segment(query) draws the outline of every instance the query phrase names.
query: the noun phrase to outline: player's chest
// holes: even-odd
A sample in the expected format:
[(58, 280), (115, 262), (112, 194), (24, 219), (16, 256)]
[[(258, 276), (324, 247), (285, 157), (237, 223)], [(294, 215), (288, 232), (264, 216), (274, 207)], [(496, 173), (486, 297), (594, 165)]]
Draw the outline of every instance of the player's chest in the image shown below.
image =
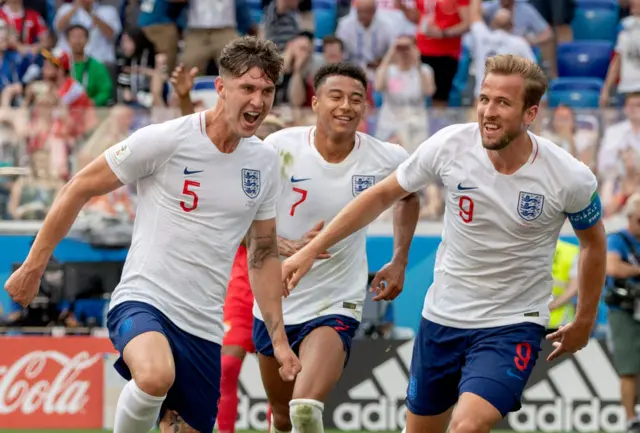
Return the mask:
[(265, 168), (258, 164), (217, 163), (220, 161), (186, 160), (179, 164), (174, 164), (167, 169), (164, 188), (169, 205), (184, 215), (214, 217), (224, 214), (232, 218), (257, 209), (268, 187)]
[(288, 170), (283, 181), (283, 190), (279, 202), (279, 215), (286, 213), (289, 217), (306, 219), (320, 215), (324, 218), (332, 218), (354, 198), (386, 177), (389, 173), (383, 168), (365, 161), (361, 161), (339, 169), (329, 168), (315, 163), (299, 164)]
[(558, 189), (548, 186), (536, 175), (503, 176), (491, 171), (470, 169), (458, 170), (444, 178), (449, 221), (453, 220), (459, 227), (480, 231), (493, 229), (497, 226), (504, 230), (514, 233), (537, 233), (548, 229), (550, 224), (562, 223), (565, 217), (561, 203), (558, 197)]

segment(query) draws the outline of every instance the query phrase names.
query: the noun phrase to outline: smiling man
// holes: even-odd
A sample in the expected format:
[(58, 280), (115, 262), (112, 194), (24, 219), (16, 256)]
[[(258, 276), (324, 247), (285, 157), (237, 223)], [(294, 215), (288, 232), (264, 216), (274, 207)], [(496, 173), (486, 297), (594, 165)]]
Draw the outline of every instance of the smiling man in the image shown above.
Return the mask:
[(442, 181), (447, 192), (444, 229), (435, 264), (433, 285), (428, 290), (414, 347), (408, 390), (406, 433), (444, 433), (450, 423), (450, 433), (489, 433), (493, 426), (510, 412), (519, 410), (521, 394), (536, 362), (549, 317), (549, 303), (553, 285), (552, 262), (560, 230), (568, 216), (580, 243), (578, 310), (574, 321), (548, 337), (557, 346), (548, 359), (579, 350), (587, 344), (595, 319), (605, 274), (606, 245), (596, 178), (588, 168), (554, 143), (527, 132), (537, 115), (539, 101), (546, 91), (547, 81), (539, 67), (529, 60), (510, 55), (498, 55), (487, 60), (477, 108), (478, 122), (444, 128), (423, 143), (396, 172), (349, 203), (318, 236), (283, 264), (283, 274), (289, 290), (295, 291), (313, 269), (314, 257), (364, 227), (395, 202), (433, 182)]
[[(281, 255), (289, 256), (302, 247), (318, 233), (324, 223), (332, 220), (341, 209), (362, 192), (388, 176), (409, 156), (401, 146), (383, 142), (355, 131), (366, 111), (366, 74), (360, 67), (339, 63), (321, 67), (314, 79), (315, 96), (312, 101), (312, 107), (317, 116), (316, 126), (285, 129), (268, 136), (264, 142), (275, 146), (281, 155), (283, 182), (278, 201), (277, 232)], [(348, 359), (352, 340), (359, 325), (367, 287), (366, 233), (362, 230), (343, 242), (316, 256), (313, 268), (296, 289), (283, 300), (283, 316), (288, 339), (294, 351), (299, 354), (302, 370), (294, 382), (284, 382), (278, 372), (280, 366), (273, 357), (274, 351), (265, 319), (258, 305), (254, 303), (253, 341), (258, 354), (263, 381), (273, 413), (271, 432), (296, 432), (319, 433), (323, 432), (322, 415), (325, 398), (338, 380)], [(379, 289), (375, 300), (395, 298), (402, 289), (409, 248), (418, 219), (419, 203), (416, 195), (409, 195), (398, 205), (394, 220), (395, 248), (392, 261), (379, 272), (376, 281), (384, 280), (388, 283), (384, 289)]]

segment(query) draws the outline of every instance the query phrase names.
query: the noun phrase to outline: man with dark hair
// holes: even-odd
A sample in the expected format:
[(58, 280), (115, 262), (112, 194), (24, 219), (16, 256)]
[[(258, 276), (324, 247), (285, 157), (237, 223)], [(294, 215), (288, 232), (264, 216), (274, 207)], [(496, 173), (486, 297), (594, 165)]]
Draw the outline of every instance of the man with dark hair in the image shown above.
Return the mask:
[(272, 107), (276, 80), (282, 67), (282, 61), (274, 43), (250, 37), (235, 39), (224, 48), (220, 60), (222, 71), (215, 84), (220, 97), (215, 107), (206, 111), (140, 129), (121, 143), (116, 144), (78, 173), (60, 192), (33, 245), (25, 262), (8, 280), (5, 287), (14, 300), (25, 306), (32, 301), (51, 253), (68, 231), (79, 212), (90, 198), (108, 193), (124, 184), (136, 183), (139, 199), (132, 243), (119, 285), (113, 292), (107, 322), (110, 338), (121, 355), (114, 368), (128, 381), (118, 400), (114, 426), (114, 433), (146, 433), (152, 428), (159, 416), (162, 433), (170, 431), (208, 433), (213, 430), (219, 397), (221, 347), (223, 336), (223, 302), (235, 253), (246, 234), (249, 275), (255, 298), (264, 317), (283, 381), (292, 381), (300, 370), (300, 363), (289, 346), (282, 319), (282, 286), (275, 225), (277, 195), (280, 189), (280, 171), (277, 152), (253, 136)]
[[(325, 222), (331, 221), (353, 198), (393, 172), (409, 155), (401, 146), (380, 141), (356, 130), (366, 112), (366, 74), (360, 67), (344, 63), (322, 66), (314, 78), (315, 95), (312, 99), (312, 108), (317, 116), (316, 126), (289, 128), (273, 133), (264, 142), (273, 146), (281, 156), (283, 183), (277, 203), (277, 231), (280, 254), (284, 257), (292, 255), (318, 234)], [(351, 342), (360, 324), (367, 284), (366, 233), (362, 230), (339, 245), (316, 256), (312, 270), (283, 301), (283, 315), (288, 341), (299, 356), (303, 368), (294, 382), (286, 382), (281, 379), (273, 345), (269, 337), (267, 319), (254, 302), (253, 342), (258, 355), (263, 382), (272, 410), (271, 433), (290, 432), (319, 433), (323, 431), (322, 414), (326, 397), (337, 382), (349, 357)], [(409, 247), (418, 220), (419, 202), (415, 193), (400, 201), (394, 217), (395, 249), (392, 261), (377, 275), (388, 282), (387, 288), (378, 292), (374, 300), (389, 300), (395, 298), (402, 288)]]

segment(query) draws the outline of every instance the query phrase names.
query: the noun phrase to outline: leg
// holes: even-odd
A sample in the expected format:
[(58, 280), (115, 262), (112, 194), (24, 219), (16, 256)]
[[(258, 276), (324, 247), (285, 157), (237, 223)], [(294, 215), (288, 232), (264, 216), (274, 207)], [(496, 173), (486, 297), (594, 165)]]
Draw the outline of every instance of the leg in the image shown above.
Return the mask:
[(193, 67), (197, 67), (201, 75), (205, 73), (207, 65), (212, 56), (211, 51), (209, 29), (191, 29), (186, 32), (184, 40), (184, 50), (182, 54), (182, 62), (188, 70)]
[(545, 333), (545, 327), (530, 323), (512, 325), (478, 330), (471, 335), (465, 355), (466, 361), (462, 371), (462, 377), (459, 387), (460, 398), (457, 406), (453, 413), (450, 429), (452, 433), (489, 433), (496, 423), (510, 412), (519, 410), (521, 395), (536, 362), (540, 349), (540, 344)]
[(246, 354), (245, 350), (242, 346), (223, 345), (221, 362), (222, 368), (222, 372), (220, 389), (221, 393), (217, 423), (219, 433), (234, 433), (237, 416), (239, 399), (238, 398), (238, 381), (241, 369), (242, 363)]
[(166, 55), (169, 74), (172, 72), (176, 65), (178, 50), (179, 34), (177, 26), (174, 24), (162, 24), (143, 27), (142, 30), (147, 38), (154, 46), (155, 51)]
[(413, 353), (411, 363), (406, 405), (407, 405), (406, 433), (445, 433), (452, 413), (453, 407), (458, 397), (457, 390), (460, 379), (464, 353), (465, 331), (439, 325), (422, 318), (414, 344)]
[(124, 303), (117, 306), (109, 313), (108, 320), (109, 333), (115, 347), (122, 355), (115, 366), (122, 376), (129, 380), (119, 396), (115, 416), (114, 433), (146, 433), (153, 427), (158, 417), (164, 400), (175, 379), (175, 368), (173, 354), (162, 325), (153, 308), (141, 303)]
[(346, 359), (346, 353), (344, 344), (337, 330), (329, 326), (321, 326), (310, 332), (302, 341), (299, 353), (303, 371), (297, 376), (293, 394), (293, 398), (290, 403), (290, 413), (291, 421), (296, 433), (323, 433), (322, 415), (324, 407), (324, 402), (328, 394), (338, 381), (342, 374)]
[(196, 430), (188, 425), (179, 415), (176, 411), (165, 411), (165, 413), (159, 424), (160, 430), (161, 433), (201, 433)]
[(280, 366), (274, 357), (258, 354), (259, 363), (261, 376), (272, 412), (271, 428), (271, 433), (275, 433), (290, 432), (292, 428), (289, 415), (289, 403), (292, 397), (293, 393), (294, 382), (284, 382), (281, 378), (279, 372)]
[(630, 429), (633, 423), (637, 421), (637, 416), (635, 408), (637, 397), (637, 386), (636, 379), (640, 372), (640, 340), (637, 336), (640, 332), (640, 323), (634, 319), (631, 313), (617, 309), (610, 308), (608, 312), (608, 318), (610, 329), (610, 334), (612, 341), (612, 354), (613, 362), (620, 379), (621, 401), (626, 413)]

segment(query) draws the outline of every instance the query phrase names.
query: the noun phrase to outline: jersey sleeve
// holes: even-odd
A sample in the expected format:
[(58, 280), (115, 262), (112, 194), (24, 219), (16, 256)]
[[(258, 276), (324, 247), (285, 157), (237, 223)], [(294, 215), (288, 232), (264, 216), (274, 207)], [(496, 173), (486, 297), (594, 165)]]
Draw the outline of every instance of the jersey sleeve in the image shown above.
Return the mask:
[(387, 143), (388, 148), (387, 157), (387, 162), (389, 165), (390, 170), (389, 173), (393, 172), (395, 170), (405, 161), (409, 158), (409, 154), (407, 150), (403, 147), (397, 144)]
[(440, 172), (442, 160), (442, 149), (448, 135), (443, 129), (439, 131), (431, 137), (419, 145), (416, 151), (397, 168), (396, 175), (400, 186), (406, 191), (412, 193), (417, 191), (438, 180), (440, 176)]
[(148, 126), (137, 131), (124, 140), (104, 151), (105, 158), (111, 169), (123, 184), (131, 184), (142, 178), (149, 176), (168, 161), (177, 148), (177, 138), (168, 132), (165, 124), (157, 124)]
[(596, 224), (602, 215), (602, 209), (600, 200), (597, 189), (598, 186), (596, 177), (589, 168), (582, 164), (578, 170), (574, 172), (568, 193), (565, 207), (565, 211), (574, 230), (584, 230), (590, 228)]
[(278, 154), (275, 151), (272, 157), (272, 164), (265, 180), (266, 182), (266, 192), (265, 197), (260, 206), (253, 220), (268, 220), (276, 217), (276, 208), (280, 190), (281, 177), (280, 158)]

